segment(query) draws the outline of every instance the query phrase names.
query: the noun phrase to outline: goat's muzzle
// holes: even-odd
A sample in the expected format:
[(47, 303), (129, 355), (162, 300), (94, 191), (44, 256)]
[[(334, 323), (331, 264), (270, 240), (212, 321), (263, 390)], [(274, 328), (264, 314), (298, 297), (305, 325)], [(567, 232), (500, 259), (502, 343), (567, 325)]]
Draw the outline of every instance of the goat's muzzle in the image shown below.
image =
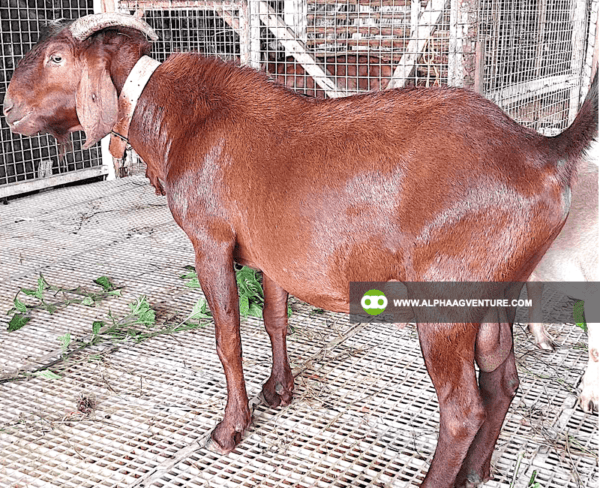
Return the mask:
[(30, 117), (34, 110), (27, 111), (24, 107), (20, 106), (13, 101), (11, 97), (7, 94), (4, 100), (3, 108), (3, 112), (6, 118), (6, 120), (12, 132), (27, 135), (33, 135), (39, 131), (27, 122), (31, 122)]

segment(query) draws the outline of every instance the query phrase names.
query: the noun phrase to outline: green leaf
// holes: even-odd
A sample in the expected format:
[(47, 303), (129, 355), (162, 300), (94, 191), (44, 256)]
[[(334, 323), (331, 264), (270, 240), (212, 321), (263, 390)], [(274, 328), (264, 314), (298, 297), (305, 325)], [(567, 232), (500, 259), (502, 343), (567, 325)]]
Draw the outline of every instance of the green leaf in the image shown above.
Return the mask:
[(192, 323), (188, 322), (185, 322), (185, 323), (178, 326), (173, 329), (174, 332), (179, 332), (196, 329), (199, 328), (203, 328), (207, 326), (208, 325), (204, 322), (196, 322)]
[(90, 296), (86, 296), (81, 302), (83, 305), (90, 306), (94, 306), (94, 301)]
[(193, 308), (191, 313), (188, 319), (196, 319), (207, 318), (211, 316), (210, 311), (207, 310), (207, 302), (205, 298), (201, 297), (196, 303)]
[(57, 337), (57, 340), (60, 342), (61, 348), (63, 351), (63, 353), (66, 352), (71, 342), (71, 335), (70, 333), (66, 333), (65, 335)]
[(38, 279), (37, 284), (36, 297), (37, 297), (41, 300), (43, 296), (43, 292), (48, 286), (47, 282), (46, 282), (44, 277), (40, 273), (40, 277)]
[(27, 324), (31, 319), (30, 317), (27, 317), (17, 313), (11, 319), (8, 325), (8, 331), (10, 332), (18, 330)]
[(180, 276), (180, 279), (188, 280), (189, 279), (197, 278), (197, 275), (195, 271), (189, 271), (189, 272), (184, 274)]
[(262, 316), (262, 308), (259, 304), (255, 303), (251, 303), (249, 309), (249, 315), (254, 317), (261, 318)]
[(93, 335), (96, 335), (100, 332), (101, 328), (105, 325), (103, 321), (94, 321), (92, 325), (92, 331)]
[(240, 300), (240, 313), (243, 317), (248, 316), (262, 317), (262, 309), (264, 301), (264, 294), (260, 280), (260, 274), (256, 271), (248, 267), (243, 267), (236, 271), (236, 278)]
[(574, 318), (576, 325), (582, 329), (587, 332), (587, 324), (584, 317), (584, 301), (579, 301), (574, 304), (573, 313)]
[(293, 311), (290, 305), (288, 303), (287, 310), (287, 314), (288, 318), (292, 316), (293, 312)]
[(527, 488), (541, 488), (541, 485), (537, 482), (535, 481), (537, 476), (537, 472), (538, 471), (534, 470), (527, 486)]
[(107, 292), (113, 291), (115, 287), (108, 277), (104, 276), (102, 276), (94, 280), (94, 284), (95, 283), (99, 285)]
[(121, 296), (121, 290), (119, 289), (115, 289), (117, 290), (112, 290), (107, 293), (107, 295), (112, 296)]
[(16, 297), (15, 297), (13, 301), (15, 308), (18, 312), (25, 313), (27, 312), (27, 306)]
[(37, 290), (21, 288), (21, 290), (19, 290), (25, 294), (25, 295), (30, 296), (38, 297), (38, 292)]
[(146, 296), (141, 296), (133, 303), (129, 305), (133, 315), (138, 318), (134, 324), (141, 324), (146, 326), (150, 326), (154, 325), (156, 321), (155, 316), (155, 312), (151, 308), (148, 302)]
[(155, 312), (151, 309), (147, 309), (149, 310), (145, 310), (138, 315), (138, 321), (135, 323), (139, 323), (146, 326), (152, 326), (154, 325), (156, 321), (155, 316)]
[(244, 317), (248, 316), (250, 308), (249, 302), (249, 298), (246, 296), (241, 296), (239, 300), (240, 311), (240, 315)]
[(185, 284), (186, 287), (195, 289), (197, 288), (201, 288), (200, 282), (199, 282), (198, 278), (194, 278), (186, 283)]
[(33, 373), (33, 375), (39, 377), (50, 380), (57, 380), (62, 378), (58, 375), (49, 370), (42, 370), (44, 371), (40, 371)]

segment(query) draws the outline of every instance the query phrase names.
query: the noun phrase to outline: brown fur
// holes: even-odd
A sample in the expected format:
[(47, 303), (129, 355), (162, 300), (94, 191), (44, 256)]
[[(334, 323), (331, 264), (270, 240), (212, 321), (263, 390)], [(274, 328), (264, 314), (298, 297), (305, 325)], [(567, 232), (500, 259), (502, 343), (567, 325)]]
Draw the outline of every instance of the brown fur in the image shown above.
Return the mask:
[[(251, 422), (243, 374), (237, 289), (233, 265), (235, 260), (263, 271), (265, 290), (264, 321), (273, 346), (273, 371), (263, 390), (266, 401), (273, 406), (289, 404), (294, 388), (285, 346), (287, 293), (325, 309), (347, 313), (349, 281), (453, 281), (525, 281), (561, 229), (568, 212), (567, 188), (576, 159), (598, 127), (590, 113), (597, 111), (597, 95), (590, 96), (572, 128), (563, 136), (550, 140), (514, 123), (501, 110), (477, 94), (459, 89), (443, 88), (394, 90), (329, 100), (309, 99), (267, 80), (266, 75), (194, 54), (171, 55), (155, 72), (141, 97), (130, 128), (130, 143), (148, 165), (148, 176), (164, 188), (172, 215), (193, 243), (200, 282), (215, 319), (217, 350), (227, 378), (228, 398), (224, 419), (211, 435), (217, 449), (226, 453), (234, 449)], [(512, 330), (508, 319), (497, 332), (479, 324), (418, 324), (418, 332), (425, 361), (439, 398), (441, 419), (438, 446), (423, 487), (476, 486), (490, 476), (490, 460), (505, 414), (518, 386), (512, 342)], [(43, 120), (32, 118), (24, 128), (13, 122), (35, 104), (71, 130), (80, 129), (75, 104), (78, 83), (89, 56), (103, 60), (118, 94), (129, 71), (147, 46), (141, 36), (111, 33), (97, 35), (81, 45), (69, 45), (72, 61), (59, 98), (57, 84), (48, 82), (41, 67), (35, 84), (26, 83), (31, 66), (16, 70), (7, 94), (6, 119), (21, 133), (48, 129)], [(47, 50), (70, 38), (64, 31), (39, 50)], [(475, 361), (481, 367), (478, 382), (475, 373)], [(559, 149), (568, 148), (567, 160)]]

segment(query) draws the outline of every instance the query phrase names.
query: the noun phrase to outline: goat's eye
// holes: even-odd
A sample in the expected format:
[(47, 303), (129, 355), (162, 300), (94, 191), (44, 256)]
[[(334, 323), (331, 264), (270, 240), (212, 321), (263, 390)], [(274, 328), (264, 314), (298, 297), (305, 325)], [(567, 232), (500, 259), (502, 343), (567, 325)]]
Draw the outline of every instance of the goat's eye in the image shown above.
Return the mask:
[(55, 54), (50, 56), (50, 60), (54, 63), (59, 64), (61, 63), (63, 59), (61, 55), (57, 54)]

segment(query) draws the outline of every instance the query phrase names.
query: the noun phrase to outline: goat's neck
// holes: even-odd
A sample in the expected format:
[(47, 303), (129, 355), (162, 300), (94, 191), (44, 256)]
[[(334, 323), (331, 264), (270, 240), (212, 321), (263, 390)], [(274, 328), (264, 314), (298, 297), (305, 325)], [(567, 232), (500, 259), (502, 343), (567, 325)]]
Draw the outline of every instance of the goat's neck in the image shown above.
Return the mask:
[(138, 101), (129, 129), (129, 142), (133, 148), (137, 152), (147, 165), (147, 175), (155, 188), (159, 189), (159, 184), (157, 180), (166, 181), (167, 165), (171, 149), (172, 135), (168, 124), (164, 119), (164, 106), (170, 104), (168, 99), (172, 94), (164, 91), (160, 85), (159, 76), (153, 75), (148, 82)]
[(115, 59), (111, 64), (111, 78), (117, 92), (117, 95), (120, 95), (127, 78), (135, 65), (143, 55), (143, 53), (138, 53), (134, 54), (126, 51), (124, 52), (115, 54)]
[[(153, 186), (158, 190), (161, 186), (159, 180), (166, 181), (163, 161), (168, 151), (164, 144), (153, 144), (154, 141), (148, 139), (148, 135), (152, 133), (151, 127), (143, 121), (148, 117), (143, 113), (148, 111), (153, 105), (146, 100), (146, 102), (138, 105), (133, 115), (129, 133), (129, 141), (134, 149), (144, 161), (147, 165), (147, 174)], [(127, 78), (135, 65), (144, 54), (139, 52), (135, 57), (129, 51), (115, 53), (114, 62), (111, 65), (111, 78), (115, 87), (118, 96), (120, 96)], [(143, 91), (140, 99), (145, 98)], [(155, 116), (150, 118), (155, 121)]]

